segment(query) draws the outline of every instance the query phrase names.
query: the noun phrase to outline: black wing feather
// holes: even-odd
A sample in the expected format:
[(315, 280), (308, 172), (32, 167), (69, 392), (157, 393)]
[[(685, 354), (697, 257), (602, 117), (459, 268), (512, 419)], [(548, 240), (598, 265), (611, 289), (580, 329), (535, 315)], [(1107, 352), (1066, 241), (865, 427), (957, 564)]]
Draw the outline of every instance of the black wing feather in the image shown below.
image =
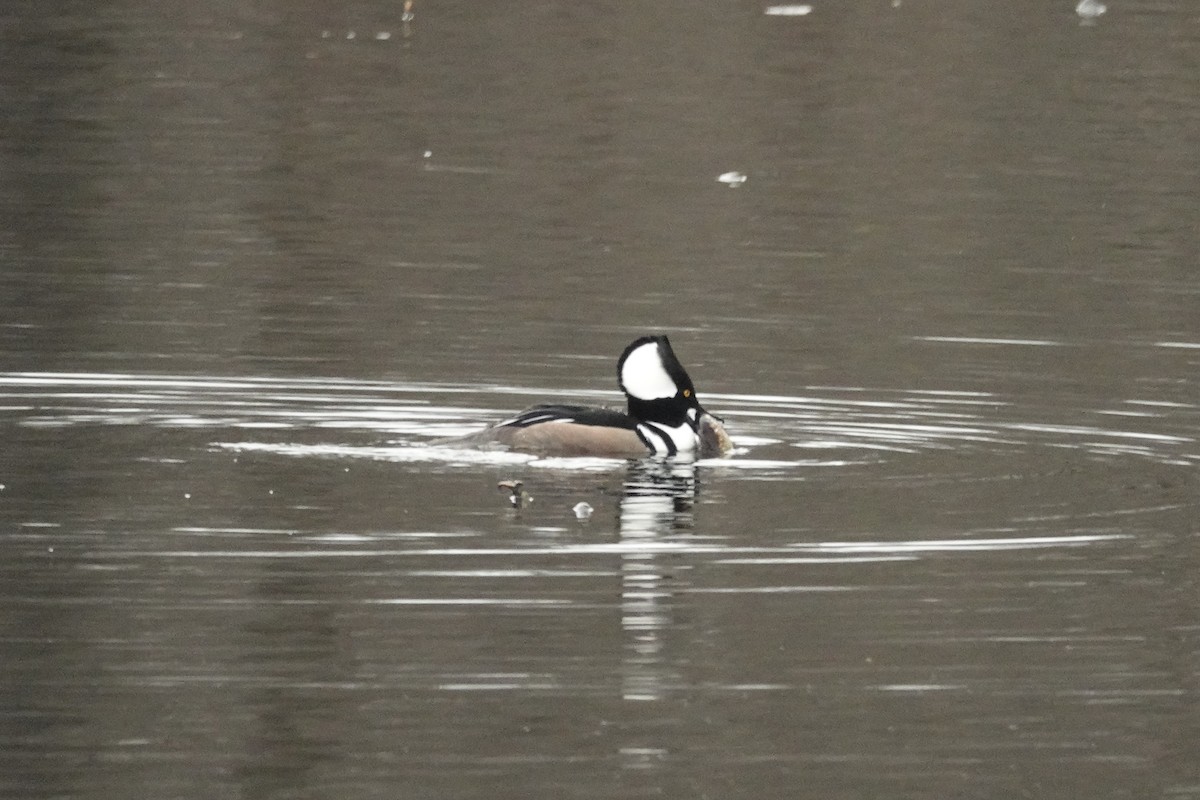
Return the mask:
[(582, 425), (613, 427), (635, 430), (638, 422), (623, 412), (613, 409), (586, 406), (554, 404), (541, 404), (526, 409), (510, 420), (505, 421), (501, 426), (523, 428), (546, 422), (570, 422)]

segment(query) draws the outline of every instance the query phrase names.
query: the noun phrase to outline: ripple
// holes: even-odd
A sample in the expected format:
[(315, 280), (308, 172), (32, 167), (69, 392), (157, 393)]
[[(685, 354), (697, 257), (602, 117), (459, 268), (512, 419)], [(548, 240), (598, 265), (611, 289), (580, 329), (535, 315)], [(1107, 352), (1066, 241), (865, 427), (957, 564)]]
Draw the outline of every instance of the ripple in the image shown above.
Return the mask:
[[(470, 432), (541, 399), (562, 398), (619, 405), (621, 398), (615, 391), (563, 390), (483, 384), (434, 384), (334, 379), (21, 372), (0, 374), (0, 416), (23, 426), (48, 428), (95, 425), (130, 425), (217, 432), (214, 449), (302, 458), (366, 459), (411, 464), (434, 463), (453, 466), (527, 465), (536, 468), (603, 471), (624, 463), (613, 459), (551, 459), (522, 454), (455, 449), (430, 445), (436, 439)], [(707, 404), (727, 419), (737, 448), (731, 458), (701, 463), (754, 477), (775, 477), (798, 469), (844, 468), (942, 450), (1006, 453), (1033, 447), (1066, 448), (1098, 458), (1136, 457), (1166, 464), (1200, 464), (1200, 405), (1135, 397), (1115, 400), (1105, 406), (1037, 405), (1023, 398), (949, 388), (916, 390), (818, 386), (798, 395), (706, 394)], [(795, 453), (795, 449), (846, 453), (839, 459), (811, 459)], [(1058, 344), (1031, 340), (986, 340), (1002, 344)]]
[[(890, 541), (852, 541), (800, 542), (774, 546), (743, 546), (717, 541), (686, 538), (623, 538), (618, 541), (594, 542), (569, 542), (507, 546), (404, 547), (382, 548), (373, 536), (358, 542), (339, 537), (323, 541), (339, 546), (322, 548), (227, 549), (137, 551), (104, 550), (91, 553), (96, 558), (144, 557), (170, 559), (278, 559), (410, 557), (516, 559), (525, 560), (535, 556), (591, 557), (676, 555), (701, 556), (705, 562), (717, 564), (832, 564), (916, 560), (924, 554), (951, 552), (1026, 550), (1088, 546), (1134, 538), (1122, 532), (1066, 535), (989, 538), (972, 537)], [(477, 577), (496, 577), (491, 566), (470, 571)], [(527, 577), (529, 573), (522, 571), (507, 571), (501, 576)], [(354, 549), (355, 543), (373, 543), (371, 548)], [(301, 537), (308, 545), (317, 542), (317, 537)]]

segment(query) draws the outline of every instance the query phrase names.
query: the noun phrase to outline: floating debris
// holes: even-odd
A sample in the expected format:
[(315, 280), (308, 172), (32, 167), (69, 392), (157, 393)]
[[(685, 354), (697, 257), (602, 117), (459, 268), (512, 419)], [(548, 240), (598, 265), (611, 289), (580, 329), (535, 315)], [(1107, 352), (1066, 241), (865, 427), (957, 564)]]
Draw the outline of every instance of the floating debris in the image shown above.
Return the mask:
[(745, 174), (735, 171), (731, 171), (722, 174), (716, 178), (717, 181), (728, 185), (732, 187), (736, 187), (741, 185), (746, 182), (748, 178)]
[(780, 5), (770, 6), (765, 9), (764, 14), (771, 16), (804, 16), (810, 14), (814, 8), (810, 5), (804, 4), (790, 4), (788, 5)]
[(1076, 14), (1083, 20), (1083, 24), (1093, 24), (1096, 19), (1107, 11), (1107, 6), (1097, 0), (1080, 0), (1075, 8)]
[(592, 506), (585, 502), (578, 502), (572, 509), (577, 519), (584, 520), (588, 519), (592, 515), (594, 510)]
[(513, 508), (520, 508), (527, 503), (531, 503), (533, 498), (523, 489), (523, 482), (518, 480), (507, 480), (501, 481), (497, 484), (498, 490), (510, 492), (509, 501)]

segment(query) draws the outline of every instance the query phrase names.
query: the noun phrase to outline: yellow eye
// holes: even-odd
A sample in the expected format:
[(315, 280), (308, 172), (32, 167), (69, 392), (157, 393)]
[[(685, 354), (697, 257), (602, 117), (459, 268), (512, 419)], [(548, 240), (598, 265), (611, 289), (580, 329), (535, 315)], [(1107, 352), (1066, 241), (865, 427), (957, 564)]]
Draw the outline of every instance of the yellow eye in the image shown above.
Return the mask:
[(685, 398), (690, 397), (692, 393), (690, 389), (684, 389), (683, 391), (683, 395)]

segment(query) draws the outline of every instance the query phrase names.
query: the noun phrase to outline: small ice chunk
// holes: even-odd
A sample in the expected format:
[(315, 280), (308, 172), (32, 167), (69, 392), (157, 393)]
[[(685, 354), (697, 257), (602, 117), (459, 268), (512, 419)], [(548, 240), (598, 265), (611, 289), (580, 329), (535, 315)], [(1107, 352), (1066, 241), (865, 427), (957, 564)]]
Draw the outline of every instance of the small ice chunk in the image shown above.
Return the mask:
[(739, 186), (747, 181), (747, 176), (737, 171), (729, 171), (718, 176), (716, 180), (732, 187)]
[(375, 34), (375, 39), (379, 41), (385, 41), (390, 39), (392, 35), (389, 31), (380, 31)]
[(572, 509), (577, 519), (584, 520), (590, 518), (594, 510), (592, 506), (585, 502), (579, 502)]
[(804, 16), (810, 14), (814, 8), (810, 5), (806, 4), (789, 4), (787, 5), (780, 5), (768, 6), (765, 10), (763, 14), (773, 16)]
[(1091, 21), (1096, 19), (1107, 11), (1107, 6), (1097, 0), (1080, 0), (1075, 8), (1076, 14), (1085, 21)]

